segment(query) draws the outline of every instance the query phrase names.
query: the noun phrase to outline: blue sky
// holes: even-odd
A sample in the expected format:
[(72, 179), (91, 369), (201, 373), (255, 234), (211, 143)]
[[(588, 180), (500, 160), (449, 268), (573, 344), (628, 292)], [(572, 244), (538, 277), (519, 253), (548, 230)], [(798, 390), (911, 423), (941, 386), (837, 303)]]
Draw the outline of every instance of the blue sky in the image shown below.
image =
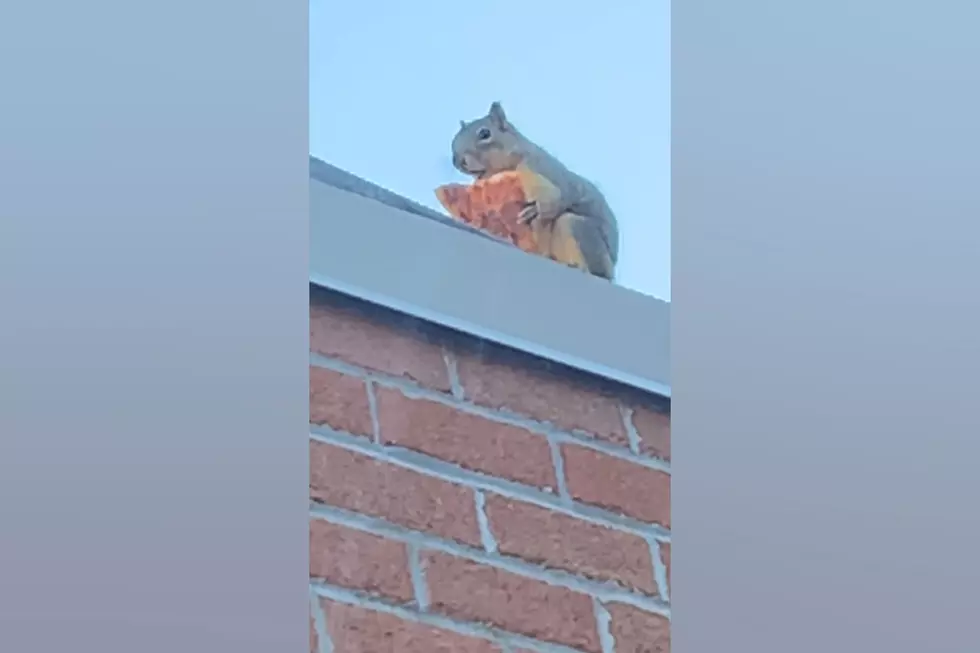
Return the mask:
[(475, 2), (380, 0), (345, 2), (310, 0), (310, 154), (441, 211), (432, 191), (437, 185), (465, 179), (451, 167), (449, 145), (460, 120), (481, 117), (494, 99), (501, 101), (510, 119), (527, 135), (575, 170), (596, 182), (607, 196), (620, 221), (621, 253), (616, 280), (623, 286), (670, 300), (670, 25), (669, 2), (632, 0), (584, 3), (549, 1), (486, 0)]

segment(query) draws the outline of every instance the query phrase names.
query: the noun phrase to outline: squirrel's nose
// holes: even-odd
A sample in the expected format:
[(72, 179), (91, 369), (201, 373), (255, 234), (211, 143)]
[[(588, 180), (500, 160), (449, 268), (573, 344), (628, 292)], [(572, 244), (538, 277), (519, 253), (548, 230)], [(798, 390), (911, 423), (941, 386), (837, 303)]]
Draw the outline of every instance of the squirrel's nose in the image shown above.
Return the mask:
[(463, 161), (463, 157), (455, 152), (452, 158), (453, 164), (456, 168), (460, 170), (464, 170)]

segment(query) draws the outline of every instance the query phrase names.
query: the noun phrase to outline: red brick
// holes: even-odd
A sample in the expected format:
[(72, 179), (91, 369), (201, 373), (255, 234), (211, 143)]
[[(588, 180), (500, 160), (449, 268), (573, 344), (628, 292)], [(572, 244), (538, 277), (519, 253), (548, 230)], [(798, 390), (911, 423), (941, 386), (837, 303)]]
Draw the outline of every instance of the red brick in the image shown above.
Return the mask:
[(332, 370), (311, 366), (309, 372), (310, 398), (309, 402), (310, 414), (310, 423), (318, 425), (327, 425), (337, 430), (359, 435), (371, 436), (373, 430), (365, 381)]
[(643, 406), (634, 408), (633, 417), (633, 423), (639, 436), (640, 449), (641, 453), (669, 461), (671, 457), (670, 424), (670, 416), (664, 412), (655, 411)]
[(397, 390), (378, 387), (377, 394), (381, 438), (384, 442), (421, 452), (459, 465), (465, 468), (539, 487), (557, 487), (550, 448), (546, 439), (525, 429), (489, 420), (434, 401), (409, 398)]
[(310, 617), (310, 632), (309, 636), (310, 646), (310, 653), (318, 653), (319, 647), (319, 641), (318, 636), (315, 629), (314, 619), (312, 615)]
[(611, 617), (610, 631), (616, 642), (616, 653), (670, 653), (670, 623), (668, 619), (659, 615), (646, 612), (625, 604), (606, 604)]
[(562, 569), (595, 579), (616, 581), (623, 585), (652, 595), (657, 591), (649, 545), (640, 537), (598, 525), (530, 504), (516, 501), (490, 494), (486, 501), (486, 509), (492, 531), (501, 553), (518, 556), (526, 560), (553, 568)]
[(668, 587), (667, 588), (668, 596), (670, 589), (670, 573), (671, 569), (670, 562), (670, 556), (671, 546), (669, 542), (659, 542), (660, 556), (666, 568), (667, 580)]
[(500, 649), (489, 641), (461, 635), (453, 632), (405, 620), (390, 614), (349, 605), (323, 600), (322, 604), (326, 613), (328, 628), (333, 644), (333, 653), (501, 653)]
[(310, 523), (310, 537), (309, 550), (311, 578), (321, 579), (338, 586), (365, 591), (406, 602), (414, 599), (406, 548), (402, 543), (314, 518)]
[(442, 348), (419, 333), (391, 328), (366, 319), (352, 312), (313, 304), (310, 308), (310, 347), (313, 352), (329, 357), (338, 359), (376, 371), (408, 379), (435, 390), (449, 392), (450, 384)]
[(369, 457), (321, 442), (311, 441), (310, 454), (310, 497), (314, 500), (386, 520), (414, 530), (425, 531), (475, 546), (480, 545), (480, 539), (473, 492), (468, 489), (394, 465), (375, 460)]
[(549, 423), (566, 430), (580, 430), (606, 441), (626, 445), (628, 439), (617, 399), (562, 378), (556, 373), (527, 369), (489, 361), (467, 354), (459, 357), (457, 365), (458, 373), (466, 398), (478, 404), (495, 409), (503, 409)]
[(601, 453), (588, 448), (575, 445), (563, 445), (562, 450), (567, 488), (575, 499), (621, 513), (642, 521), (670, 527), (670, 474)]
[(467, 560), (436, 552), (426, 552), (423, 559), (432, 609), (454, 618), (491, 624), (505, 630), (521, 634), (541, 640), (580, 648), (591, 653), (599, 653), (600, 647), (591, 597), (583, 594)]

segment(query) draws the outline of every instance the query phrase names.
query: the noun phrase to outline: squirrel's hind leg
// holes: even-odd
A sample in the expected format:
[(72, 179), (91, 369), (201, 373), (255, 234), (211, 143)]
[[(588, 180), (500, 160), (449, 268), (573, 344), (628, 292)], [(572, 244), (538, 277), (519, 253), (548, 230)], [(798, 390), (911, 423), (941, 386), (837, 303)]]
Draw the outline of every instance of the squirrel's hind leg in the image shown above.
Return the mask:
[(614, 267), (602, 234), (597, 225), (584, 217), (573, 213), (564, 213), (554, 223), (550, 240), (550, 256), (557, 261), (582, 270), (596, 276), (610, 280), (613, 278)]

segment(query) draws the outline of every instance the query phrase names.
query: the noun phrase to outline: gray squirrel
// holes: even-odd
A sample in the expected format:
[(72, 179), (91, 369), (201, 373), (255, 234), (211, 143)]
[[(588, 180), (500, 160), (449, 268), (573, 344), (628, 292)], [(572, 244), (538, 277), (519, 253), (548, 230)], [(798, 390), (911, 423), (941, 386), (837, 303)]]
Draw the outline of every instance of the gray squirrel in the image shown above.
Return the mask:
[(453, 166), (461, 172), (479, 180), (501, 172), (516, 171), (522, 174), (528, 202), (521, 211), (520, 221), (533, 229), (540, 249), (539, 253), (604, 279), (613, 280), (618, 257), (619, 237), (617, 220), (603, 195), (593, 183), (571, 171), (546, 151), (522, 135), (507, 118), (500, 102), (493, 102), (487, 115), (470, 122), (460, 121), (460, 128), (452, 142)]

